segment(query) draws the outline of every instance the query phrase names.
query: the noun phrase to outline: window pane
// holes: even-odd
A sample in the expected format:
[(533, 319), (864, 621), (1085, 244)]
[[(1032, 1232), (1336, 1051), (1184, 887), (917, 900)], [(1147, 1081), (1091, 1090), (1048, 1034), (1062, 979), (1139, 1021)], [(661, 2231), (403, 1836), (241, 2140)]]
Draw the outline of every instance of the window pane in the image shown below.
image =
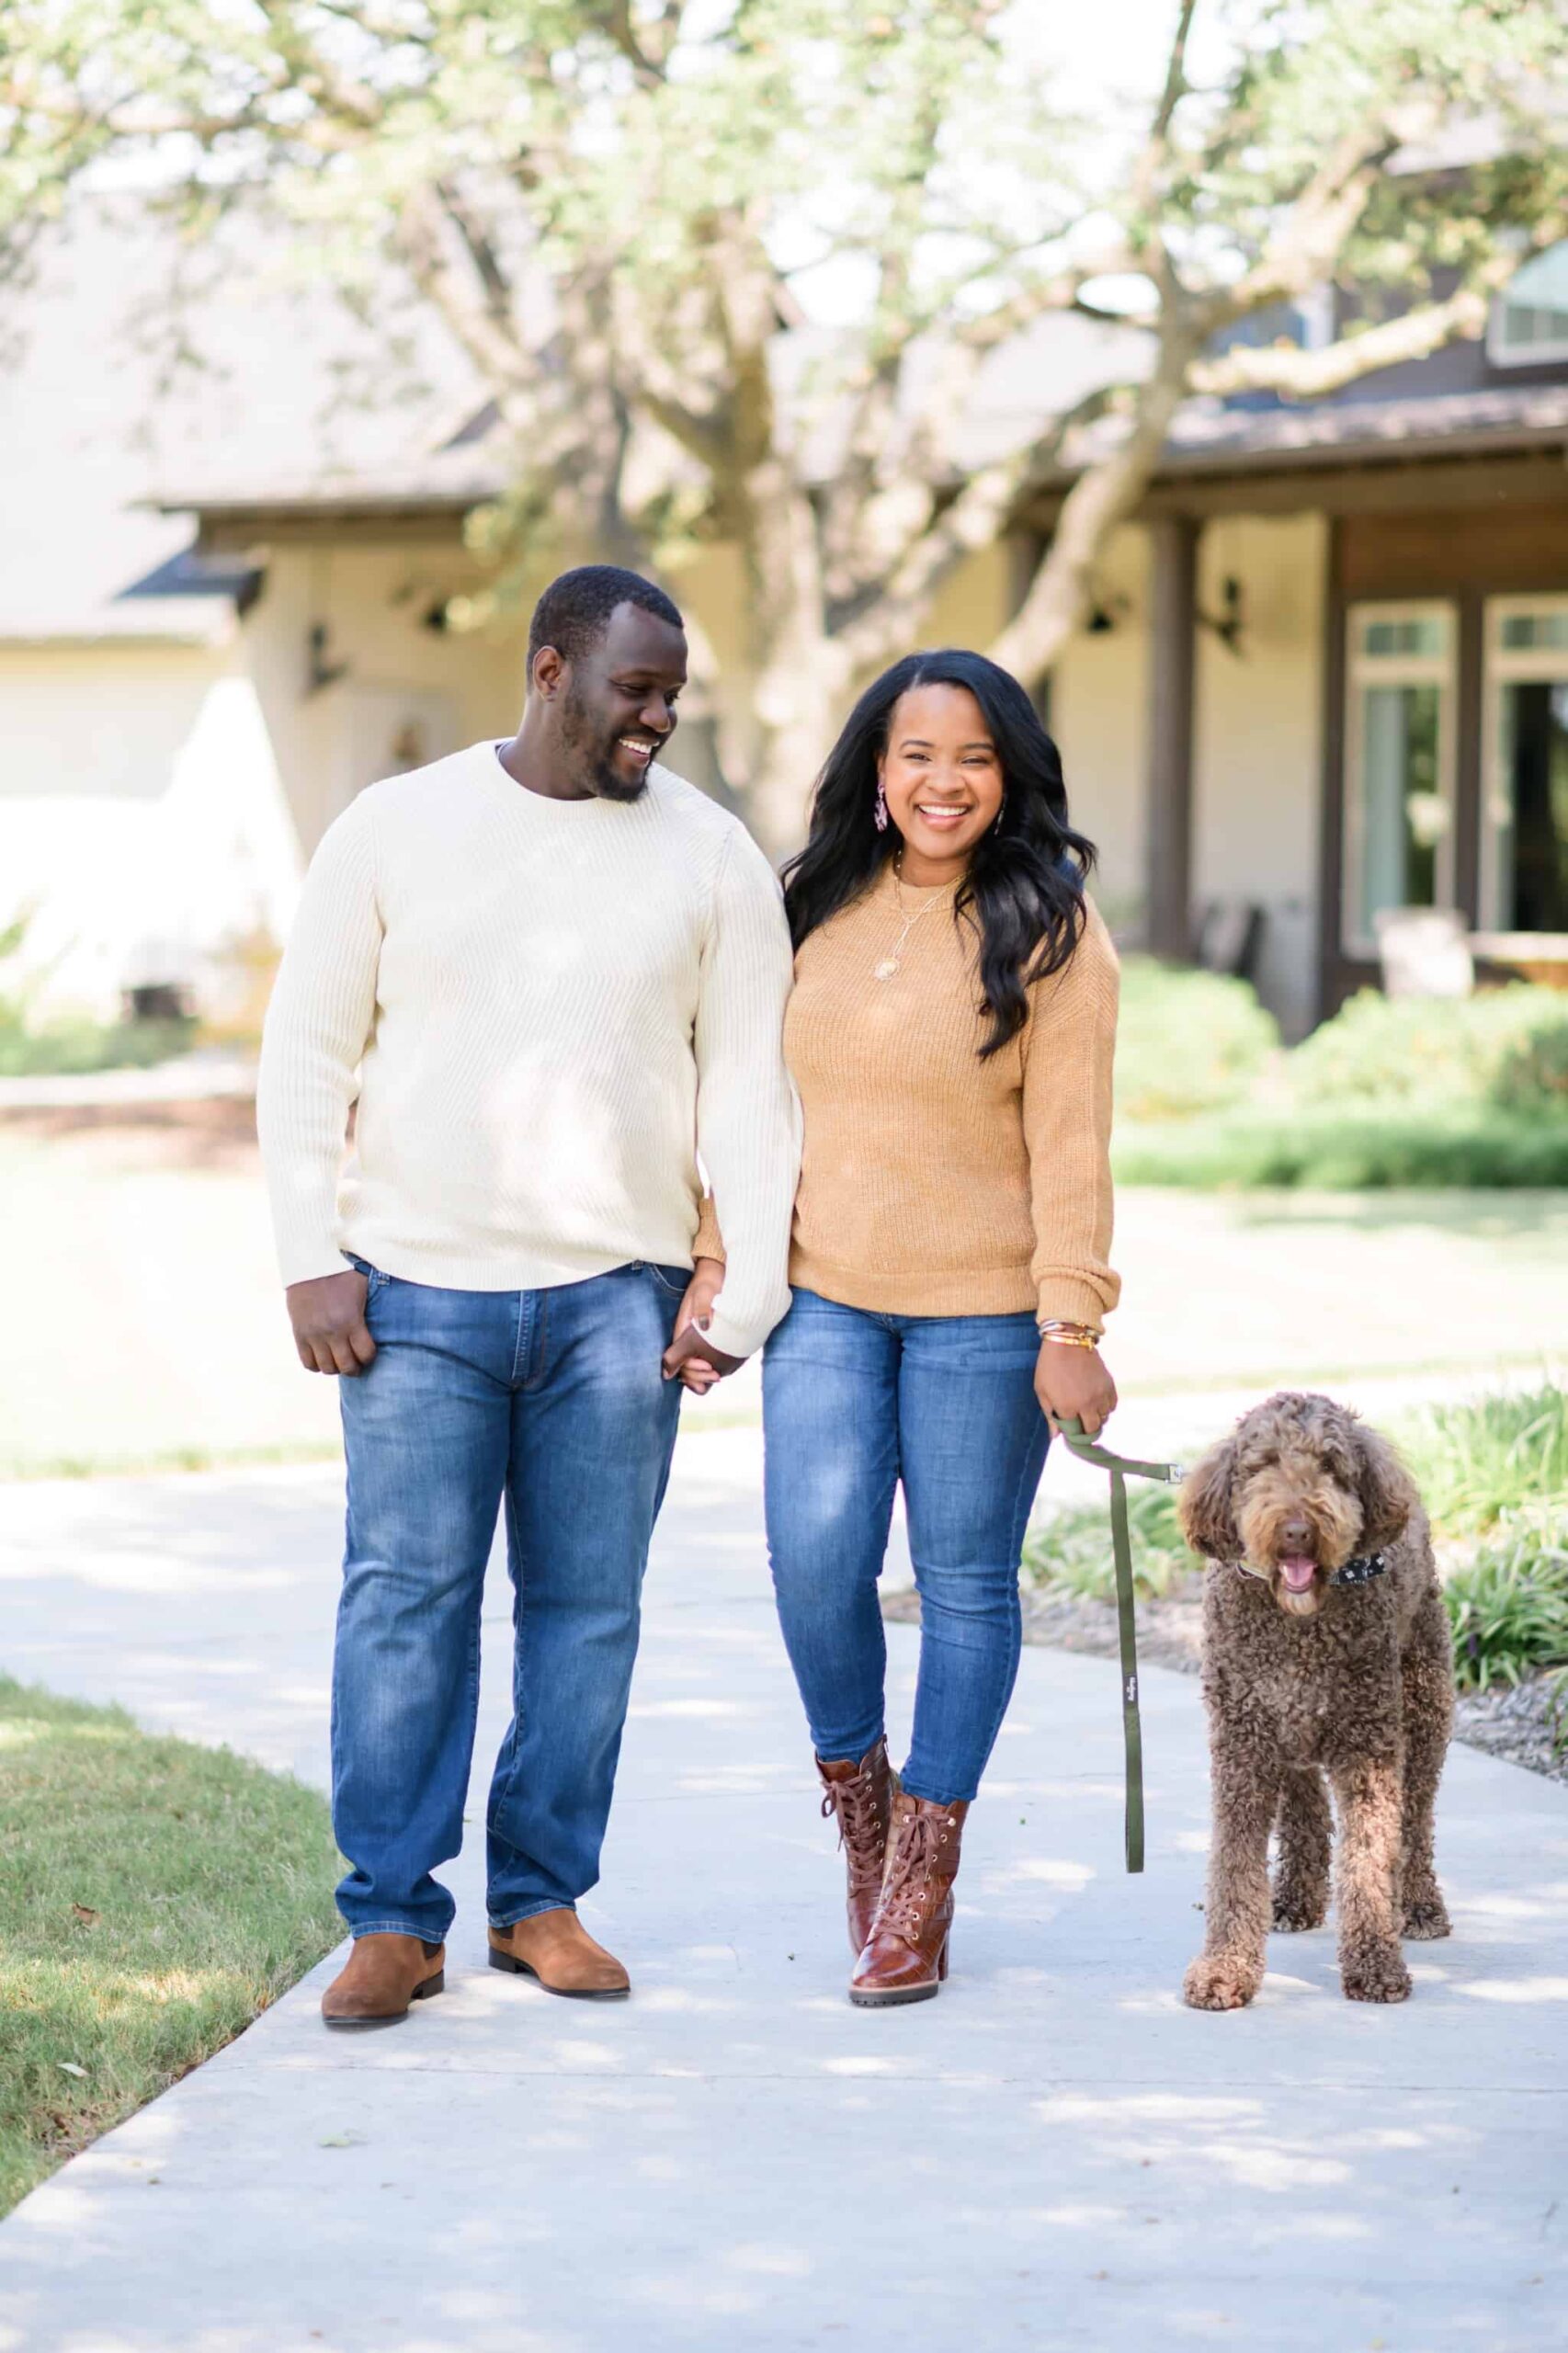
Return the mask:
[(1526, 264), (1515, 277), (1501, 301), (1501, 343), (1504, 349), (1523, 354), (1534, 348), (1568, 342), (1568, 242), (1562, 242)]
[(1505, 929), (1568, 933), (1568, 683), (1522, 682), (1505, 686), (1502, 703), (1504, 806), (1499, 812), (1500, 923)]
[(1361, 627), (1363, 654), (1373, 658), (1410, 656), (1440, 656), (1447, 648), (1447, 620), (1441, 614), (1368, 620)]
[(1504, 616), (1501, 631), (1501, 644), (1505, 651), (1568, 650), (1568, 608), (1511, 614)]
[(1434, 905), (1436, 899), (1437, 850), (1449, 821), (1441, 793), (1438, 766), (1439, 690), (1435, 685), (1366, 688), (1361, 697), (1361, 768), (1364, 813), (1360, 929), (1369, 935), (1374, 915), (1382, 908)]

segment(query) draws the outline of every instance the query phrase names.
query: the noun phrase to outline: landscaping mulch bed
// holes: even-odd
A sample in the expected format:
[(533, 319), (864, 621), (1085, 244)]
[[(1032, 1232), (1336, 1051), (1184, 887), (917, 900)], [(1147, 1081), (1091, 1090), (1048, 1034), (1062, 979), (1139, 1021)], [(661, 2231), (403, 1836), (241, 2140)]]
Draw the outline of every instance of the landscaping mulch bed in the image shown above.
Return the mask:
[[(1484, 1692), (1460, 1693), (1456, 1711), (1455, 1736), (1484, 1752), (1568, 1784), (1568, 1746), (1553, 1749), (1552, 1698), (1548, 1677), (1537, 1677), (1516, 1686), (1497, 1685)], [(1111, 1604), (1025, 1586), (1022, 1594), (1025, 1643), (1108, 1658), (1119, 1655), (1117, 1617)], [(1194, 1577), (1164, 1597), (1138, 1600), (1139, 1661), (1197, 1674), (1201, 1660), (1201, 1578)], [(918, 1597), (910, 1589), (884, 1597), (883, 1616), (896, 1622), (919, 1623)]]

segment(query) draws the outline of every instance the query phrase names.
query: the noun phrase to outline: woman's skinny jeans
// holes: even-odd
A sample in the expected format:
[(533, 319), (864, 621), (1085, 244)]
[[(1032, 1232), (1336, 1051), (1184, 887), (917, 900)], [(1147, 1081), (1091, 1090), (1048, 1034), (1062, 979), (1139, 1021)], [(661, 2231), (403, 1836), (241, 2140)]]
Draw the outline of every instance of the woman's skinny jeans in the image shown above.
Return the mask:
[(943, 1804), (974, 1798), (1016, 1679), (1021, 1637), (1017, 1574), (1022, 1541), (1050, 1438), (1032, 1383), (1040, 1340), (1031, 1313), (926, 1316), (859, 1311), (797, 1288), (790, 1311), (768, 1341), (764, 1364), (767, 1516), (770, 1559), (782, 1631), (819, 1757), (859, 1760), (884, 1731), (885, 1642), (878, 1596), (896, 1483), (902, 1480), (923, 1626), (912, 1745), (902, 1784), (913, 1796)]

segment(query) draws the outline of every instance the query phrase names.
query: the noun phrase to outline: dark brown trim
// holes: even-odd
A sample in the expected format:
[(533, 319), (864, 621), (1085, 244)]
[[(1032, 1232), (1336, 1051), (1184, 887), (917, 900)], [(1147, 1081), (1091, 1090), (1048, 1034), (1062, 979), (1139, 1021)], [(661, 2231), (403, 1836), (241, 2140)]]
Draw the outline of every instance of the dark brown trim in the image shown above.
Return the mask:
[(1184, 961), (1191, 948), (1192, 770), (1198, 523), (1188, 516), (1169, 516), (1150, 524), (1148, 734), (1146, 749), (1145, 899), (1148, 945), (1155, 954)]
[(1454, 904), (1463, 912), (1470, 928), (1477, 928), (1480, 920), (1479, 879), (1483, 726), (1484, 597), (1479, 588), (1469, 585), (1456, 597), (1457, 619), (1454, 779), (1453, 802), (1455, 838), (1453, 867)]
[(1319, 942), (1315, 1019), (1328, 1018), (1348, 993), (1343, 980), (1343, 893), (1345, 817), (1346, 674), (1346, 612), (1343, 574), (1343, 531), (1339, 520), (1331, 517), (1328, 523), (1323, 657), (1323, 763), (1320, 801)]

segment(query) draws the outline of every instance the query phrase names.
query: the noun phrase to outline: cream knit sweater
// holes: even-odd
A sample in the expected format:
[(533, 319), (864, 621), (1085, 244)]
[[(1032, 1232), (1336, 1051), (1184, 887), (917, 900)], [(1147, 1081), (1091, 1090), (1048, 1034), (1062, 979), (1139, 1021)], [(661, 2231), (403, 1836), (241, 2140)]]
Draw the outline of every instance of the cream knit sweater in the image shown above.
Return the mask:
[[(694, 788), (655, 765), (638, 801), (552, 801), (515, 783), (488, 742), (364, 790), (327, 832), (312, 860), (267, 1019), (258, 1095), (258, 1123), (285, 1284), (342, 1271), (346, 1251), (418, 1284), (486, 1291), (559, 1287), (636, 1260), (687, 1267), (699, 1214), (700, 1152), (730, 1246), (723, 1293), (710, 1332), (716, 1347), (740, 1357), (756, 1349), (787, 1306), (786, 1254), (799, 1151), (798, 1113), (779, 1045), (791, 961), (777, 880), (743, 827)], [(349, 1106), (357, 1105), (355, 1143), (343, 1164)]]

